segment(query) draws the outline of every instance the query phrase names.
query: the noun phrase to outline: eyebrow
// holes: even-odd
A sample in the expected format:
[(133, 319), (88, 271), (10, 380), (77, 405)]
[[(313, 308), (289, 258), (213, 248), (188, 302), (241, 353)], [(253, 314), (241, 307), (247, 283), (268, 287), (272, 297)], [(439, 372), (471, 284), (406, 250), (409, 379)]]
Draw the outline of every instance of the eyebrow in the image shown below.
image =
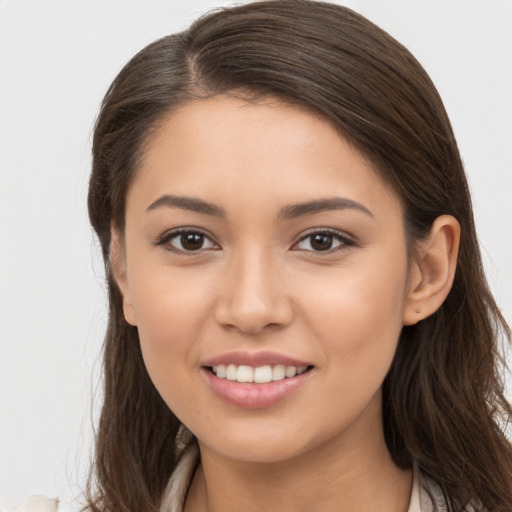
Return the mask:
[(373, 213), (367, 208), (358, 202), (345, 198), (335, 197), (331, 197), (286, 206), (281, 209), (278, 218), (287, 220), (303, 216), (311, 215), (327, 211), (353, 209), (357, 210), (373, 218)]
[[(278, 218), (284, 220), (289, 220), (304, 216), (311, 215), (327, 211), (352, 209), (357, 210), (369, 216), (373, 217), (373, 213), (363, 205), (355, 201), (346, 198), (334, 197), (329, 198), (325, 198), (294, 204), (284, 206), (279, 213)], [(149, 205), (146, 211), (149, 212), (162, 207), (173, 207), (208, 215), (219, 217), (225, 217), (225, 210), (221, 207), (207, 202), (201, 199), (187, 196), (166, 195), (162, 196)]]
[(192, 197), (171, 195), (163, 195), (155, 201), (147, 208), (147, 212), (154, 210), (161, 207), (175, 207), (203, 214), (220, 217), (224, 216), (224, 209), (200, 199)]

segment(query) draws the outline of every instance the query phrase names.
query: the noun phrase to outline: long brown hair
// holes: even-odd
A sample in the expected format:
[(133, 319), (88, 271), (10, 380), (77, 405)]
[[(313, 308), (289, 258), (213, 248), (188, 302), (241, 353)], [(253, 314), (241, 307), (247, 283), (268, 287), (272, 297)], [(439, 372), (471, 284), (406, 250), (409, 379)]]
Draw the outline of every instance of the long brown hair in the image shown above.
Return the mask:
[(489, 511), (512, 511), (512, 449), (500, 427), (512, 414), (512, 410), (503, 393), (503, 363), (498, 350), (499, 339), (510, 339), (510, 332), (493, 299), (483, 273), (468, 187), (457, 145), (444, 106), (431, 80), (415, 58), (388, 34), (349, 9), (327, 3), (304, 0), (272, 0), (216, 11), (196, 21), (188, 31), (162, 38), (143, 49), (122, 70), (106, 93), (96, 125), (93, 142), (93, 164), (88, 201), (90, 220), (100, 240), (106, 267), (110, 306), (104, 357), (104, 402), (97, 435), (95, 468), (89, 492), (89, 505), (93, 511), (157, 511), (164, 488), (177, 462), (175, 448), (179, 422), (155, 390), (143, 363), (137, 331), (123, 319), (121, 296), (111, 274), (109, 259), (111, 223), (123, 230), (126, 194), (147, 142), (163, 118), (186, 101), (221, 94), (236, 94), (251, 100), (269, 96), (312, 110), (336, 126), (396, 191), (404, 206), (406, 230), (411, 246), (428, 233), (433, 221), (441, 214), (453, 215), (461, 225), (462, 237), (454, 286), (440, 310), (415, 326), (404, 326), (393, 364), (383, 386), (383, 423), (389, 449), (397, 465), (408, 466), (413, 461), (442, 486), (450, 511), (463, 510), (468, 499), (481, 504)]

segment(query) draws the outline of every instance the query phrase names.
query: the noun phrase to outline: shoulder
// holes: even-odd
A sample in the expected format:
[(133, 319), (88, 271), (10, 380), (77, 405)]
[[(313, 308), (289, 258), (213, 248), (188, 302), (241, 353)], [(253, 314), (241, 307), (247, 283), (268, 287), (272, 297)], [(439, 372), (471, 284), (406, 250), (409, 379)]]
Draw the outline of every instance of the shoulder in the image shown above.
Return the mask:
[(50, 499), (44, 496), (37, 495), (39, 496), (33, 496), (28, 499), (21, 505), (13, 509), (9, 510), (4, 509), (0, 510), (0, 512), (57, 512), (59, 508), (59, 499)]

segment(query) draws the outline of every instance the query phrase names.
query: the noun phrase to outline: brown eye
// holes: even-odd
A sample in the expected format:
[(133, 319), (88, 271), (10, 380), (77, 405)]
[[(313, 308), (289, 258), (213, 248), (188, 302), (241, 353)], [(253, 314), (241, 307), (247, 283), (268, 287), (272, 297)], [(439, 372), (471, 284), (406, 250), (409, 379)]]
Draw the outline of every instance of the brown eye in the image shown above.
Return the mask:
[(309, 234), (303, 237), (293, 249), (314, 252), (324, 252), (340, 250), (354, 245), (354, 242), (350, 239), (336, 232), (326, 231), (317, 231)]
[(161, 245), (172, 251), (185, 253), (196, 252), (200, 252), (204, 250), (214, 249), (216, 246), (212, 240), (205, 234), (198, 231), (186, 230), (177, 231), (171, 232), (163, 236), (157, 243), (157, 245)]
[(185, 250), (190, 251), (195, 251), (201, 249), (203, 246), (205, 237), (201, 234), (193, 233), (188, 233), (180, 235), (180, 241), (181, 245)]
[(333, 245), (333, 236), (329, 234), (316, 234), (311, 237), (310, 244), (313, 249), (319, 251), (323, 251), (331, 249)]

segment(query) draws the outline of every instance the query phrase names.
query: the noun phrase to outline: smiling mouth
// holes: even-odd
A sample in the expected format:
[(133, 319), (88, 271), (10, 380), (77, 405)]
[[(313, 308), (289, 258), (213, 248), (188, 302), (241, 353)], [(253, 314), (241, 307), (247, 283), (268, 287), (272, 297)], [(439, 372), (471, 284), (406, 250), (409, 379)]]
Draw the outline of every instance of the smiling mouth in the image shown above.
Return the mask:
[(214, 374), (217, 378), (242, 383), (254, 383), (261, 384), (293, 378), (306, 372), (313, 368), (312, 366), (289, 366), (281, 364), (273, 365), (267, 365), (255, 367), (244, 365), (227, 364), (229, 365), (216, 365), (208, 368), (210, 372)]

